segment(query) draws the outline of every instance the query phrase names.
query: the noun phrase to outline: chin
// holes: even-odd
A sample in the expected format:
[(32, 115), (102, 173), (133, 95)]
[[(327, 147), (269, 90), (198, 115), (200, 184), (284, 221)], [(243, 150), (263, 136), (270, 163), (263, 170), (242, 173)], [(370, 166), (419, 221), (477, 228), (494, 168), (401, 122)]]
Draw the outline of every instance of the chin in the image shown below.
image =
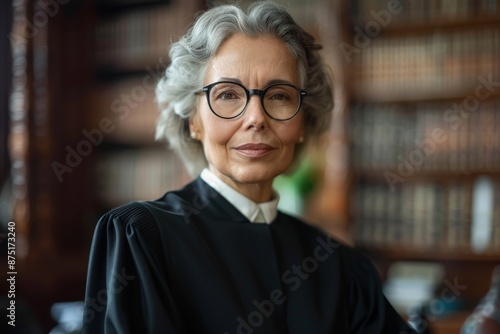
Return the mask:
[(287, 167), (269, 166), (246, 166), (238, 167), (233, 173), (229, 172), (229, 176), (239, 183), (253, 183), (272, 182), (274, 178), (286, 171)]

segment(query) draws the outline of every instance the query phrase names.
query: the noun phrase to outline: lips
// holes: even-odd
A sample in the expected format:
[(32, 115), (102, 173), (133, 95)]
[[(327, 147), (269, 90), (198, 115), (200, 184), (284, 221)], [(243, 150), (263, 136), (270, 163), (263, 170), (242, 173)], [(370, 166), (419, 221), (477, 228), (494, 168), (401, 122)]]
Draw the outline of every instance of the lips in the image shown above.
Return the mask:
[(275, 149), (274, 147), (267, 144), (262, 143), (252, 144), (254, 143), (251, 143), (247, 144), (241, 145), (235, 148), (236, 151), (241, 154), (248, 157), (256, 158), (261, 157), (266, 155)]

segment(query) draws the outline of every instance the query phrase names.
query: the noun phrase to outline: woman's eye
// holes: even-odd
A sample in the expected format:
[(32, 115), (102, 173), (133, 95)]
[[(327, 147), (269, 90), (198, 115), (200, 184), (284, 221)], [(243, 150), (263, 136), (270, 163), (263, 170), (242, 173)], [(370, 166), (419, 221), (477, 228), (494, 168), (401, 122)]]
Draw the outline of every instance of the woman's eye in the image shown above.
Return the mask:
[(237, 95), (233, 92), (227, 91), (229, 92), (224, 92), (220, 94), (219, 94), (218, 98), (221, 99), (225, 100), (229, 100), (237, 98)]
[(213, 92), (214, 94), (213, 93), (214, 100), (229, 101), (234, 100), (238, 100), (241, 98), (242, 98), (243, 93), (238, 92), (234, 90), (222, 90), (224, 91), (219, 91)]
[(269, 99), (276, 100), (288, 100), (290, 99), (288, 94), (283, 93), (279, 92), (275, 92), (277, 93), (273, 93), (269, 98)]

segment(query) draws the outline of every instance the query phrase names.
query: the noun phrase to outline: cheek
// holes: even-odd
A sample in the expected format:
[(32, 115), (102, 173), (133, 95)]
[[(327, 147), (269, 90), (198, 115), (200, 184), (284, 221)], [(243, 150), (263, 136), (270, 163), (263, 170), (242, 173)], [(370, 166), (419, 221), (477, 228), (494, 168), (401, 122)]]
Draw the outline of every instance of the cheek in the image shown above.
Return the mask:
[(280, 124), (276, 127), (274, 132), (279, 139), (283, 145), (295, 145), (298, 141), (299, 137), (303, 135), (303, 128), (301, 119), (293, 122), (294, 123), (284, 123)]
[(232, 129), (225, 124), (221, 124), (217, 122), (206, 122), (205, 127), (206, 134), (205, 138), (207, 141), (215, 144), (224, 145), (229, 141), (234, 133)]
[[(217, 119), (205, 119), (204, 126), (204, 132), (203, 144), (207, 155), (213, 155), (214, 153), (218, 156), (223, 153), (233, 137), (233, 136), (236, 131), (235, 126), (231, 126), (231, 122), (221, 122)], [(212, 156), (211, 159), (215, 158), (217, 157)]]
[(221, 122), (221, 120), (213, 115), (211, 111), (203, 100), (198, 103), (198, 109), (197, 119), (198, 129), (201, 130), (201, 139), (206, 150), (208, 149), (211, 150), (215, 148), (211, 146), (225, 144), (231, 137), (230, 132), (230, 128), (228, 128), (228, 122)]

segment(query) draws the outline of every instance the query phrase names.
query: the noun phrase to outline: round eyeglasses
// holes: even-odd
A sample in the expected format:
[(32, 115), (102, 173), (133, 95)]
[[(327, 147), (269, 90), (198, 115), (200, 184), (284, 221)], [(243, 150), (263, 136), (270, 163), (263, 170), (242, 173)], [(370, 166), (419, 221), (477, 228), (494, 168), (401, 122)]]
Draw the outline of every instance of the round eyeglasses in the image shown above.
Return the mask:
[(220, 81), (205, 86), (198, 92), (205, 92), (208, 104), (212, 112), (217, 116), (224, 119), (232, 119), (241, 115), (245, 110), (252, 95), (259, 95), (261, 104), (266, 114), (273, 119), (281, 121), (285, 121), (291, 119), (299, 112), (303, 99), (308, 93), (290, 84), (283, 83), (275, 84), (269, 86), (263, 90), (253, 89), (248, 89), (239, 83), (228, 81)]

